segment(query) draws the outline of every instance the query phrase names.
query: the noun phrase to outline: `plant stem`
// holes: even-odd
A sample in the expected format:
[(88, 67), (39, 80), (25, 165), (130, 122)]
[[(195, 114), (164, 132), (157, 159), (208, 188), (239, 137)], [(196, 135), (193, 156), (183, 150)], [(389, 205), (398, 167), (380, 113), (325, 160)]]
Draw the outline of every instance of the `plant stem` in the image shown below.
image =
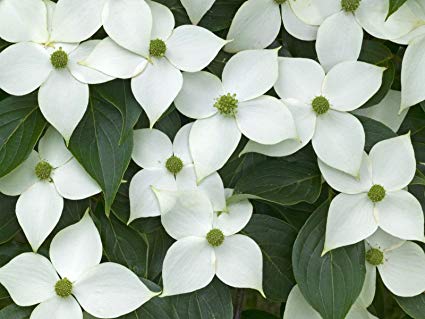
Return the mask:
[(244, 300), (245, 293), (243, 289), (237, 289), (236, 304), (235, 310), (234, 319), (240, 319), (241, 317)]

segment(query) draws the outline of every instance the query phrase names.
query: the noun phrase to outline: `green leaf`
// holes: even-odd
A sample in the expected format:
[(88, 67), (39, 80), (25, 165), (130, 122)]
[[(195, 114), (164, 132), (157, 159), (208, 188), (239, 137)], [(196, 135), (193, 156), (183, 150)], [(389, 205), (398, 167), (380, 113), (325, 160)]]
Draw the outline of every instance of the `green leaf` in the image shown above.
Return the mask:
[(320, 194), (321, 188), (321, 175), (317, 163), (316, 157), (309, 146), (302, 150), (291, 156), (280, 158), (269, 158), (256, 164), (255, 169), (251, 169), (237, 181), (235, 188), (235, 194), (243, 194), (243, 197), (263, 200), (282, 205), (293, 205), (302, 202), (314, 203)]
[(18, 223), (15, 211), (16, 202), (18, 197), (11, 197), (1, 194), (0, 195), (0, 244), (4, 244), (13, 238), (20, 229), (19, 223)]
[(414, 297), (406, 298), (395, 296), (394, 295), (395, 299), (402, 309), (410, 316), (415, 319), (425, 319), (425, 293)]
[(295, 281), (293, 276), (291, 259), (292, 253), (292, 247), (297, 235), (297, 231), (291, 226), (279, 219), (265, 215), (261, 215), (255, 214), (249, 223), (243, 231), (243, 233), (255, 240), (261, 249), (263, 256), (263, 286), (265, 294), (268, 300), (279, 302), (286, 301), (290, 291), (295, 284)]
[(37, 99), (36, 95), (33, 94), (21, 97), (10, 97), (0, 101), (0, 177), (4, 176), (9, 173), (23, 162), (30, 154), (42, 133), (45, 127), (46, 123), (38, 107)]
[(410, 108), (406, 117), (400, 128), (399, 133), (404, 134), (410, 132), (412, 143), (415, 151), (415, 155), (418, 162), (425, 163), (425, 115), (422, 109), (418, 106), (413, 106), (415, 107)]
[(104, 195), (106, 215), (109, 215), (110, 209), (117, 193), (125, 172), (130, 162), (133, 145), (133, 139), (131, 130), (121, 141), (121, 135), (123, 131), (123, 122), (121, 112), (113, 105), (107, 101), (92, 95), (89, 104), (87, 111), (71, 138), (69, 148), (75, 157), (92, 177), (101, 187)]
[(257, 310), (245, 310), (247, 311), (243, 311), (242, 316), (241, 318), (244, 319), (279, 319), (279, 318), (269, 313), (263, 311)]
[(324, 244), (327, 213), (329, 207), (329, 203), (325, 201), (311, 216), (301, 230), (294, 245), (292, 258), (295, 278), (305, 298), (321, 315), (325, 319), (341, 319), (345, 317), (353, 304), (356, 300), (361, 292), (365, 277), (365, 248), (363, 242), (350, 246), (337, 249), (327, 253), (325, 256), (321, 257)]
[(33, 307), (25, 307), (25, 308), (17, 306), (12, 304), (0, 310), (0, 319), (26, 319), (30, 316), (33, 309)]
[(382, 123), (378, 121), (365, 117), (361, 116), (357, 116), (363, 126), (365, 133), (366, 140), (365, 141), (365, 152), (369, 152), (370, 150), (376, 143), (386, 139), (392, 138), (398, 136), (391, 129)]
[(237, 11), (240, 7), (246, 0), (216, 0), (211, 8), (205, 15), (200, 22), (199, 25), (200, 26), (215, 32), (223, 30), (229, 28), (234, 17)]
[(386, 19), (386, 20), (400, 8), (407, 0), (388, 0), (389, 2), (389, 8), (388, 13)]

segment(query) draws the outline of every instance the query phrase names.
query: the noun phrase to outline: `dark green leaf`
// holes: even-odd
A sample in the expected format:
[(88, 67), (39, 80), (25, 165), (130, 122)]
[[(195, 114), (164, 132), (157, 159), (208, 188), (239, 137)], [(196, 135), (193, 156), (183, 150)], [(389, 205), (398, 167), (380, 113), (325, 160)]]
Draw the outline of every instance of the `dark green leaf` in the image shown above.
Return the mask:
[(366, 153), (370, 151), (370, 150), (376, 143), (386, 139), (392, 138), (398, 136), (391, 129), (382, 123), (372, 119), (365, 117), (361, 116), (357, 116), (361, 122), (364, 128), (366, 137), (365, 146)]
[(236, 13), (239, 8), (246, 0), (216, 0), (211, 8), (205, 15), (200, 22), (199, 25), (214, 32), (222, 30), (230, 27), (232, 21)]
[(3, 309), (0, 310), (0, 319), (28, 319), (33, 309), (33, 307), (27, 307), (25, 308), (17, 306), (12, 304)]
[(415, 150), (415, 155), (418, 162), (425, 163), (425, 114), (419, 106), (415, 106), (410, 108), (406, 117), (399, 131), (399, 134), (405, 134), (410, 132), (412, 143)]
[(0, 101), (0, 177), (4, 176), (21, 164), (30, 154), (42, 133), (46, 123), (38, 107), (37, 99), (36, 95), (33, 94), (22, 97), (10, 97)]
[(16, 216), (15, 209), (17, 198), (15, 197), (11, 197), (0, 194), (0, 245), (11, 240), (20, 229), (20, 227)]
[(395, 298), (398, 303), (403, 310), (414, 319), (425, 319), (425, 294), (422, 294), (417, 296), (409, 298), (404, 298), (395, 296)]
[(388, 13), (386, 19), (387, 19), (399, 9), (407, 0), (388, 0), (389, 2), (389, 8)]
[(246, 227), (243, 232), (250, 237), (255, 240), (261, 249), (263, 254), (263, 281), (264, 291), (267, 299), (277, 302), (285, 302), (290, 291), (295, 284), (295, 281), (293, 276), (291, 259), (292, 253), (292, 247), (297, 235), (297, 231), (291, 226), (279, 219), (265, 215), (254, 215), (249, 223)]
[(242, 313), (242, 319), (279, 319), (279, 318), (273, 315), (263, 311), (257, 310), (247, 310)]
[(299, 233), (294, 245), (292, 258), (295, 278), (305, 298), (321, 315), (325, 319), (343, 319), (346, 315), (358, 297), (361, 291), (365, 277), (365, 250), (363, 242), (350, 246), (337, 249), (327, 253), (325, 256), (321, 257), (324, 244), (327, 213), (330, 203), (326, 202), (318, 208), (308, 220)]

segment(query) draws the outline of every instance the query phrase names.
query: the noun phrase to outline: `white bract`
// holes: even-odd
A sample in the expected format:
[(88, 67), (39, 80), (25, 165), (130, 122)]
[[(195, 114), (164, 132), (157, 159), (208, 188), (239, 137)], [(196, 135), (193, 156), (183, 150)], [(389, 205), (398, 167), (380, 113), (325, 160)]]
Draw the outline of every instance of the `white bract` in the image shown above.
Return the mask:
[(208, 11), (213, 5), (215, 2), (215, 0), (180, 0), (183, 6), (187, 12), (189, 18), (194, 25), (198, 24), (202, 18)]
[(317, 26), (308, 25), (303, 22), (296, 16), (291, 8), (289, 1), (285, 0), (247, 0), (239, 9), (233, 19), (227, 37), (228, 40), (234, 40), (225, 46), (226, 52), (236, 52), (249, 49), (263, 49), (270, 45), (277, 37), (281, 28), (282, 22), (286, 30), (292, 35), (297, 38), (308, 41), (315, 40), (317, 32)]
[(368, 155), (364, 152), (359, 178), (357, 179), (332, 168), (319, 160), (319, 166), (324, 178), (329, 185), (341, 193), (332, 200), (328, 213), (324, 253), (336, 248), (356, 243), (370, 236), (379, 228), (392, 235), (402, 239), (424, 241), (424, 218), (421, 205), (417, 199), (405, 189), (415, 175), (416, 165), (414, 153), (409, 134), (385, 140), (378, 143), (373, 147)]
[(182, 90), (175, 100), (175, 105), (180, 112), (189, 117), (197, 119), (193, 125), (189, 138), (190, 150), (193, 158), (198, 181), (204, 178), (222, 167), (227, 161), (236, 148), (243, 134), (251, 140), (264, 144), (276, 144), (286, 139), (297, 138), (297, 134), (294, 121), (288, 108), (278, 99), (263, 94), (272, 88), (278, 77), (278, 65), (277, 50), (247, 50), (236, 54), (227, 63), (223, 70), (222, 81), (214, 75), (207, 72), (189, 73), (184, 73), (184, 84)]
[(62, 230), (54, 237), (50, 246), (50, 261), (42, 255), (31, 253), (24, 253), (16, 257), (0, 269), (0, 282), (8, 291), (11, 297), (16, 304), (23, 307), (39, 304), (32, 312), (30, 319), (60, 318), (65, 319), (82, 319), (83, 315), (81, 307), (90, 314), (99, 318), (115, 318), (133, 311), (158, 294), (150, 291), (135, 274), (120, 264), (108, 262), (100, 264), (102, 256), (102, 243), (99, 233), (90, 216), (87, 212), (81, 221)]
[(246, 200), (228, 205), (226, 211), (219, 214), (214, 213), (212, 205), (205, 193), (198, 190), (175, 192), (156, 190), (155, 192), (161, 207), (161, 221), (168, 234), (177, 240), (168, 250), (164, 260), (162, 277), (164, 286), (162, 296), (166, 296), (193, 292), (206, 286), (211, 282), (215, 275), (226, 284), (233, 287), (255, 289), (264, 295), (262, 285), (262, 274), (263, 264), (262, 253), (255, 241), (248, 237), (237, 233), (243, 229), (250, 220), (252, 213), (252, 205)]
[(177, 133), (173, 143), (170, 140), (167, 135), (156, 129), (142, 129), (134, 131), (134, 146), (132, 158), (143, 169), (134, 176), (131, 181), (129, 190), (130, 204), (130, 216), (129, 223), (137, 218), (143, 217), (160, 216), (160, 208), (157, 200), (151, 187), (168, 190), (193, 190), (197, 188), (204, 191), (213, 204), (214, 211), (221, 211), (225, 209), (225, 195), (223, 183), (219, 175), (215, 172), (202, 181), (198, 186), (196, 182), (196, 176), (192, 159), (189, 148), (189, 133), (192, 125), (191, 123), (182, 127)]
[(294, 153), (306, 145), (310, 140), (317, 155), (321, 160), (330, 166), (354, 176), (358, 176), (365, 142), (365, 134), (362, 125), (358, 119), (348, 112), (358, 108), (370, 99), (380, 88), (382, 81), (383, 68), (362, 62), (352, 61), (343, 62), (335, 66), (325, 76), (325, 71), (318, 63), (313, 60), (301, 58), (279, 58), (279, 77), (274, 87), (278, 95), (285, 101), (294, 117), (300, 141), (291, 140), (273, 145), (263, 145), (249, 141), (242, 153), (256, 152), (271, 156), (286, 156)]
[(403, 297), (412, 297), (420, 294), (425, 291), (425, 274), (423, 270), (425, 265), (425, 254), (422, 248), (418, 245), (412, 242), (402, 240), (392, 236), (381, 230), (377, 230), (373, 235), (366, 240), (366, 259), (369, 266), (373, 266), (372, 271), (376, 273), (377, 268), (385, 285), (393, 294)]
[(18, 220), (33, 250), (37, 251), (41, 245), (57, 224), (61, 216), (64, 203), (63, 198), (77, 200), (89, 197), (100, 192), (100, 188), (97, 184), (86, 172), (67, 149), (60, 134), (50, 127), (39, 141), (38, 152), (32, 151), (27, 160), (6, 176), (0, 179), (0, 192), (10, 196), (19, 196), (16, 206), (16, 212)]
[(85, 113), (89, 98), (89, 84), (97, 84), (111, 80), (111, 77), (86, 67), (79, 65), (78, 61), (85, 59), (99, 41), (93, 40), (78, 44), (94, 34), (101, 25), (101, 11), (104, 0), (61, 0), (56, 4), (51, 1), (34, 0), (30, 1), (1, 0), (0, 5), (0, 19), (1, 23), (0, 36), (7, 40), (18, 43), (10, 46), (0, 53), (0, 88), (12, 95), (25, 95), (39, 88), (38, 99), (40, 109), (44, 116), (62, 135), (68, 142), (75, 128)]
[(132, 78), (131, 85), (134, 96), (145, 111), (152, 127), (171, 104), (182, 88), (183, 80), (181, 71), (196, 72), (206, 67), (214, 58), (226, 42), (209, 31), (201, 27), (186, 25), (174, 29), (175, 23), (172, 12), (165, 6), (152, 1), (128, 0), (115, 1), (110, 0), (106, 4), (103, 13), (103, 22), (105, 30), (109, 36), (101, 42), (83, 63), (85, 65), (117, 78)]

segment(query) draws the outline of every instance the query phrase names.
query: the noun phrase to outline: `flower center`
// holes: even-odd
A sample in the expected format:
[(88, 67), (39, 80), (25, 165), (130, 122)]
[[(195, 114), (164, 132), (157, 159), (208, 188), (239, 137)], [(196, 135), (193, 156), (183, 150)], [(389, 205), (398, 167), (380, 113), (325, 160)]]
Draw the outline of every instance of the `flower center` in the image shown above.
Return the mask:
[(48, 162), (42, 161), (38, 163), (35, 168), (35, 173), (37, 177), (41, 180), (46, 180), (50, 178), (53, 168)]
[(278, 4), (283, 4), (288, 0), (273, 0)]
[(216, 101), (214, 105), (214, 107), (218, 109), (219, 113), (225, 116), (229, 116), (233, 117), (236, 115), (239, 101), (236, 98), (236, 94), (232, 94), (228, 93), (225, 95), (223, 95), (216, 99)]
[(375, 203), (378, 202), (382, 201), (385, 197), (386, 193), (385, 189), (380, 185), (376, 184), (369, 189), (368, 196), (371, 201)]
[(208, 232), (208, 233), (206, 236), (206, 238), (209, 244), (214, 247), (218, 247), (218, 246), (222, 245), (225, 239), (223, 232), (219, 229), (217, 229), (215, 228)]
[(370, 264), (376, 266), (380, 265), (384, 263), (384, 253), (378, 249), (374, 248), (372, 248), (366, 252), (366, 261)]
[(162, 57), (164, 56), (167, 49), (166, 45), (164, 41), (160, 39), (155, 39), (150, 41), (150, 45), (149, 52), (151, 56), (158, 57)]
[(358, 8), (360, 4), (361, 0), (341, 0), (341, 6), (344, 11), (349, 12), (355, 12)]
[(50, 57), (51, 63), (55, 69), (62, 69), (66, 67), (68, 63), (68, 54), (62, 50), (61, 46), (59, 49), (60, 50), (55, 51)]
[(319, 115), (325, 114), (329, 109), (330, 107), (329, 101), (324, 97), (322, 96), (318, 96), (314, 98), (312, 102), (312, 107), (315, 112)]
[(60, 280), (55, 284), (55, 290), (57, 295), (63, 298), (70, 296), (72, 294), (72, 290), (73, 286), (71, 282), (66, 278), (64, 278)]
[(183, 167), (183, 164), (182, 160), (178, 157), (173, 155), (167, 160), (165, 165), (168, 171), (175, 175), (181, 171)]

